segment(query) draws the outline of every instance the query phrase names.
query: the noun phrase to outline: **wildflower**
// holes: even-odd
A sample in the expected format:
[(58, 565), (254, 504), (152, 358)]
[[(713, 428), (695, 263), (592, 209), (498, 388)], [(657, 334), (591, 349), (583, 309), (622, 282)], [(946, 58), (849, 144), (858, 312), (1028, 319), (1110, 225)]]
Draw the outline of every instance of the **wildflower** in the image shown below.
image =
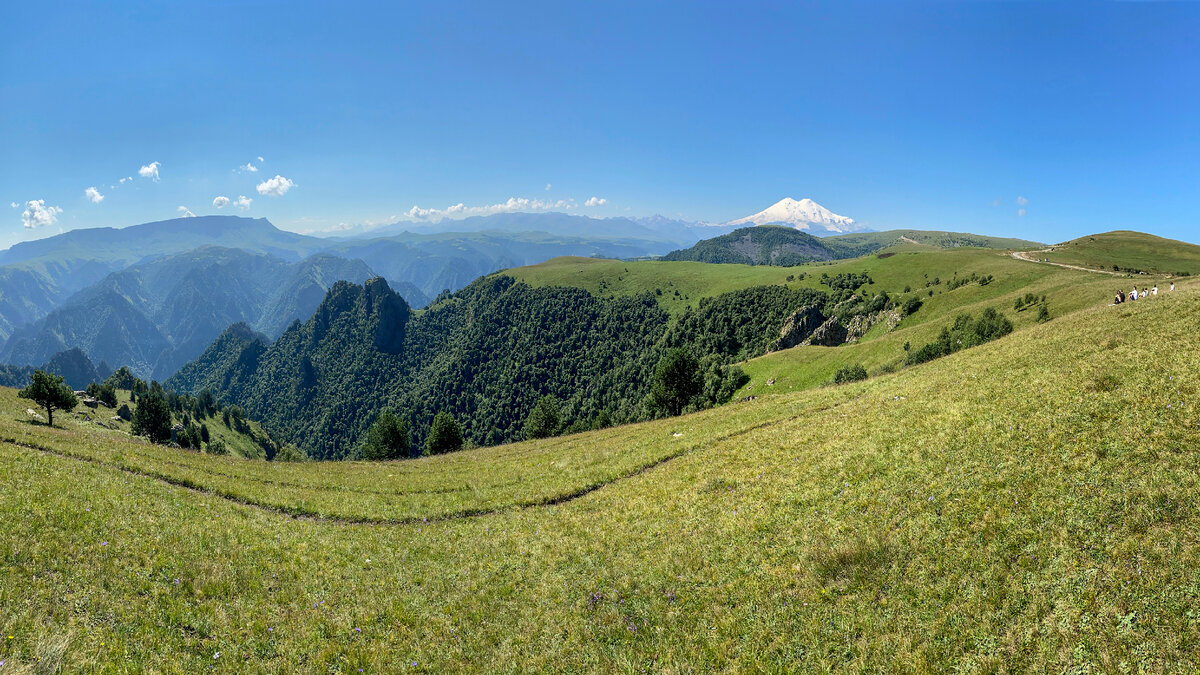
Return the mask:
[(99, 544), (103, 547), (108, 545), (108, 541), (104, 541)]
[(361, 628), (357, 627), (353, 630), (358, 633), (361, 633)]
[(219, 658), (220, 656), (220, 651), (216, 651), (215, 653), (214, 651), (213, 659), (215, 660)]

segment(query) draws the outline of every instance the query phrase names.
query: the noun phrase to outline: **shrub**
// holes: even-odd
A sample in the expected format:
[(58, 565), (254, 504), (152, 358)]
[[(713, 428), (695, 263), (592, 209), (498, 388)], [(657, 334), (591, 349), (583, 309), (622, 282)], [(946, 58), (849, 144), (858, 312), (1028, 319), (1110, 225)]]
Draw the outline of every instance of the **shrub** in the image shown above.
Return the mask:
[(206, 444), (206, 453), (214, 455), (228, 455), (229, 453), (228, 447), (224, 441), (220, 439), (213, 439)]
[(1047, 306), (1044, 302), (1039, 305), (1039, 309), (1036, 321), (1040, 323), (1047, 322), (1052, 319)]
[(179, 446), (183, 448), (193, 448), (198, 450), (202, 448), (202, 433), (199, 427), (192, 422), (188, 422), (183, 429), (178, 432), (176, 436), (176, 440)]
[(282, 462), (302, 462), (309, 461), (308, 455), (299, 447), (289, 443), (284, 445), (274, 456), (271, 461)]
[(1011, 321), (992, 308), (986, 308), (977, 321), (969, 315), (958, 315), (952, 326), (943, 328), (937, 339), (914, 351), (910, 351), (905, 359), (905, 365), (915, 365), (999, 338), (1011, 332), (1013, 328)]
[(922, 307), (923, 303), (918, 297), (914, 296), (905, 300), (904, 304), (902, 306), (902, 315), (907, 316), (912, 315)]
[(132, 419), (132, 412), (127, 404), (122, 404), (117, 411), (117, 416), (119, 416), (122, 420), (129, 421)]
[(833, 380), (834, 384), (843, 384), (851, 382), (864, 380), (868, 378), (868, 374), (865, 368), (860, 364), (844, 365), (836, 371)]

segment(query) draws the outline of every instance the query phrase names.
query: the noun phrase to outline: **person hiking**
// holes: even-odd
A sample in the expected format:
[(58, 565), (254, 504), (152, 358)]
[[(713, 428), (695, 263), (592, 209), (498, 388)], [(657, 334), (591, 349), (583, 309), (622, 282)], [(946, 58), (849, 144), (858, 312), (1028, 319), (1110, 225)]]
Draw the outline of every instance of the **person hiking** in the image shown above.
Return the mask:
[(1117, 303), (1119, 304), (1125, 302), (1126, 298), (1125, 294), (1123, 290), (1118, 289), (1117, 294)]
[(1170, 291), (1174, 291), (1175, 289), (1175, 283), (1172, 281), (1170, 284)]
[(1132, 291), (1129, 297), (1131, 301), (1136, 301), (1138, 298), (1138, 291), (1136, 286), (1135, 286)]
[(1158, 292), (1157, 284), (1155, 284), (1152, 289), (1151, 291), (1151, 295), (1156, 296), (1157, 296)]

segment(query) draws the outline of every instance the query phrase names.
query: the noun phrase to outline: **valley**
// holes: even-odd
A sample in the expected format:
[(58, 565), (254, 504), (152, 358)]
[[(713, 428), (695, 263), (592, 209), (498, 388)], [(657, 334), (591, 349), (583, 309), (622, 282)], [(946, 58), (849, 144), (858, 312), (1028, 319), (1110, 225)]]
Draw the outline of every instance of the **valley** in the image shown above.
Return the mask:
[[(1194, 667), (1198, 641), (1186, 589), (1196, 566), (1193, 500), (1197, 439), (1197, 287), (1185, 285), (1172, 295), (1116, 308), (1093, 302), (1069, 312), (1066, 294), (1050, 301), (1063, 313), (988, 344), (859, 383), (780, 393), (680, 417), (396, 463), (264, 463), (170, 450), (70, 420), (53, 429), (28, 422), (11, 392), (0, 395), (0, 457), (9, 486), (0, 493), (0, 542), (8, 660), (30, 664), (40, 657), (70, 669), (88, 669), (120, 659), (131, 669), (341, 669), (434, 671), (480, 669), (887, 669), (899, 659), (935, 671), (955, 664), (1057, 671), (1074, 664), (1130, 663), (1146, 669)], [(1055, 276), (1072, 273), (991, 254), (999, 265), (1016, 265), (1053, 293)], [(745, 631), (748, 620), (780, 630)]]

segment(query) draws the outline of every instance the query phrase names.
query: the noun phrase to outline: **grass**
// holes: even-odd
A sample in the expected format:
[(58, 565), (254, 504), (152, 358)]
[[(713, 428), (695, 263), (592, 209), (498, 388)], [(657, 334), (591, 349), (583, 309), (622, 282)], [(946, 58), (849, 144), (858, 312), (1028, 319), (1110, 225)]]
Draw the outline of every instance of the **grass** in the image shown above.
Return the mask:
[(1200, 246), (1132, 231), (1115, 231), (1083, 237), (1056, 245), (1049, 251), (1038, 255), (1050, 261), (1112, 271), (1115, 264), (1122, 272), (1131, 270), (1154, 274), (1178, 275), (1185, 273), (1192, 275), (1200, 274)]
[[(676, 419), (410, 462), (281, 466), (153, 448), (65, 418), (60, 429), (30, 424), (10, 391), (0, 396), (0, 435), (53, 452), (0, 442), (0, 658), (12, 672), (59, 666), (65, 671), (272, 672), (623, 671), (1194, 671), (1200, 668), (1200, 484), (1200, 291), (1188, 288), (1150, 302), (1083, 309), (937, 361), (862, 382), (774, 396)], [(371, 517), (427, 514), (432, 520), (380, 525), (291, 517), (273, 507), (308, 509), (323, 498), (322, 513)], [(183, 489), (153, 474), (170, 470), (169, 459), (212, 492)], [(478, 493), (406, 500), (402, 493), (437, 487)], [(480, 503), (490, 510), (471, 517), (438, 518)], [(389, 491), (398, 497), (360, 498), (350, 487)], [(576, 497), (522, 508), (523, 498)], [(296, 486), (262, 484), (264, 475)]]
[(936, 293), (943, 290), (954, 274), (990, 274), (1007, 278), (1007, 288), (1014, 289), (1036, 279), (1063, 271), (1015, 260), (1005, 252), (980, 248), (942, 249), (930, 246), (902, 243), (861, 258), (783, 267), (699, 263), (687, 261), (620, 261), (563, 257), (532, 266), (512, 269), (500, 272), (534, 286), (575, 286), (600, 296), (655, 294), (660, 305), (669, 311), (678, 312), (689, 306), (695, 307), (701, 298), (759, 285), (784, 285), (794, 288), (826, 288), (819, 283), (822, 274), (834, 275), (846, 272), (867, 272), (875, 283), (867, 290), (900, 293), (907, 286), (925, 296), (926, 284), (939, 277), (944, 285), (931, 287)]
[[(211, 439), (219, 439), (224, 441), (231, 455), (240, 458), (264, 459), (266, 455), (263, 445), (269, 435), (257, 421), (247, 420), (247, 432), (242, 432), (224, 425), (220, 413), (205, 419), (191, 418), (198, 426), (202, 423), (208, 426)], [(124, 440), (126, 436), (132, 433), (130, 421), (120, 419), (117, 415), (117, 409), (122, 405), (128, 405), (131, 411), (136, 410), (136, 403), (130, 403), (130, 390), (117, 390), (118, 408), (108, 408), (101, 404), (95, 409), (80, 403), (71, 411), (65, 414), (61, 411), (56, 411), (56, 422), (62, 416), (72, 418), (74, 422), (89, 426), (93, 425), (117, 432), (114, 436), (118, 441)], [(35, 416), (26, 414), (29, 421), (44, 420), (44, 410), (38, 408)], [(182, 415), (172, 412), (172, 423), (183, 423)], [(31, 401), (23, 401), (26, 405), (25, 410), (36, 408)]]
[(869, 232), (838, 235), (824, 238), (830, 241), (855, 245), (870, 243), (889, 246), (902, 237), (916, 243), (946, 248), (969, 246), (999, 249), (1019, 249), (1042, 248), (1042, 244), (1026, 240), (942, 231), (905, 230), (890, 230), (881, 232)]
[[(913, 286), (924, 304), (916, 313), (903, 319), (894, 331), (888, 332), (883, 324), (875, 326), (859, 343), (832, 348), (819, 346), (798, 347), (769, 354), (749, 361), (742, 366), (750, 379), (736, 396), (767, 395), (821, 385), (829, 381), (841, 366), (860, 362), (871, 372), (877, 374), (899, 366), (905, 356), (904, 343), (916, 349), (934, 339), (943, 326), (949, 325), (957, 314), (968, 313), (977, 316), (987, 307), (995, 308), (1013, 321), (1018, 331), (1036, 324), (1037, 305), (1014, 311), (1014, 301), (1028, 293), (1044, 296), (1053, 318), (1083, 309), (1110, 303), (1119, 281), (1109, 276), (1016, 260), (1004, 254), (974, 250), (931, 252), (913, 250), (881, 260), (867, 260), (860, 264), (880, 286), (892, 291), (903, 284)], [(965, 275), (971, 272), (993, 275), (994, 280), (985, 287), (972, 282), (950, 291), (946, 282), (956, 274)], [(943, 283), (927, 288), (916, 283), (939, 277)]]

